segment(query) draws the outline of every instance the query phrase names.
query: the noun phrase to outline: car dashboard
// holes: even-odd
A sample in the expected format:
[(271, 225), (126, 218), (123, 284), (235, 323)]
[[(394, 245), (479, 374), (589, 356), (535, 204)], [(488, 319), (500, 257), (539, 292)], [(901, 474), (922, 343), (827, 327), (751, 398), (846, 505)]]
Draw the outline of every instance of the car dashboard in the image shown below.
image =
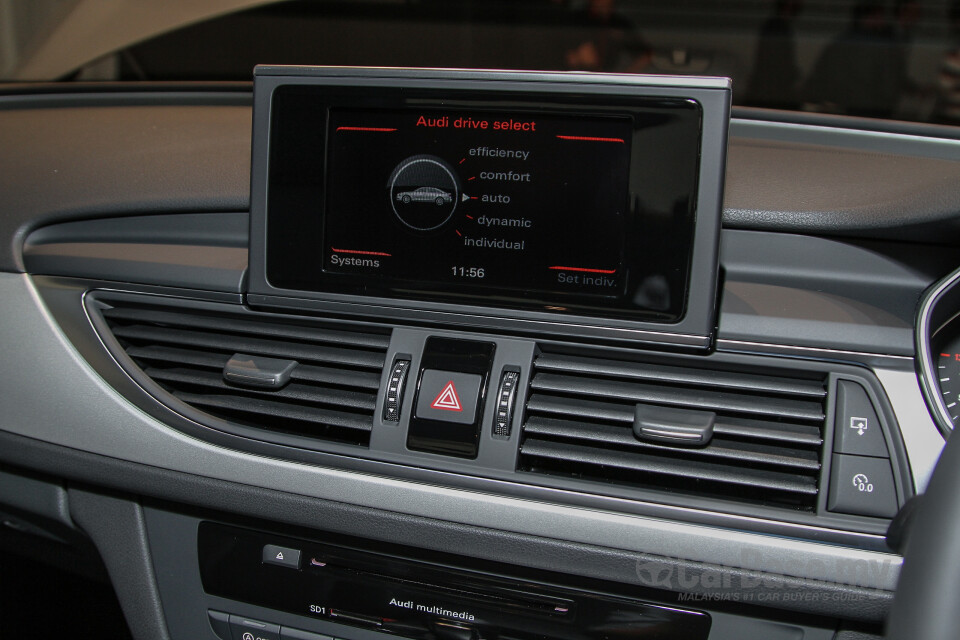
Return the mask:
[[(901, 508), (924, 490), (957, 414), (960, 209), (960, 140), (950, 128), (730, 108), (725, 81), (625, 80), (603, 75), (258, 68), (257, 85), (19, 86), (0, 93), (0, 206), (3, 373), (0, 377), (0, 510), (13, 524), (0, 540), (7, 550), (90, 543), (103, 561), (134, 638), (602, 638), (642, 635), (664, 638), (841, 638), (881, 632), (903, 560), (887, 532)], [(446, 264), (451, 225), (481, 194), (453, 156), (402, 148), (397, 164), (387, 142), (316, 140), (357, 124), (385, 131), (410, 114), (508, 120), (523, 134), (521, 114), (592, 130), (585, 144), (617, 140), (626, 95), (649, 109), (680, 109), (667, 98), (698, 102), (695, 197), (660, 216), (688, 222), (607, 233), (604, 211), (621, 205), (600, 195), (588, 234), (545, 187), (549, 210), (533, 202), (497, 218), (535, 225), (556, 214), (582, 262), (572, 266), (551, 255)], [(515, 149), (548, 157), (532, 173), (579, 161), (553, 189), (570, 201), (619, 165), (615, 153), (583, 159), (533, 142)], [(663, 268), (663, 280), (637, 282), (628, 303), (562, 290), (575, 275), (620, 277), (596, 262), (616, 254), (635, 272)], [(280, 121), (271, 106), (276, 87), (330, 87), (364, 89)], [(633, 148), (632, 163), (677, 176), (688, 140), (680, 128)], [(317, 167), (289, 149), (318, 143), (340, 174)], [(301, 204), (308, 189), (326, 189), (325, 223)], [(497, 168), (497, 194), (523, 198), (522, 181)], [(375, 229), (365, 197), (396, 215), (387, 231)], [(468, 133), (455, 149), (511, 150)], [(380, 163), (391, 176), (340, 188)], [(622, 189), (632, 194), (670, 188), (662, 177)], [(284, 164), (271, 138), (280, 130), (295, 162)], [(310, 130), (303, 113), (333, 113)], [(436, 261), (453, 283), (423, 271)], [(417, 258), (394, 258), (419, 241)], [(553, 269), (538, 281), (531, 264)]]

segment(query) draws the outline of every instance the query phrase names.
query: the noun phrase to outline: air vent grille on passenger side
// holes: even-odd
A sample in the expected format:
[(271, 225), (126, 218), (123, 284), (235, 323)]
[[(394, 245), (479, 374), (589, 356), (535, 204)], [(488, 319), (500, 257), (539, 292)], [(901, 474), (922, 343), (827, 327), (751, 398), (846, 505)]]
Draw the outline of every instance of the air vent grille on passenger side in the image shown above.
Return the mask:
[[(228, 422), (267, 431), (341, 443), (368, 446), (379, 385), (390, 337), (388, 330), (322, 325), (257, 314), (123, 303), (112, 301), (101, 312), (121, 346), (147, 376), (187, 405)], [(289, 383), (277, 390), (237, 386), (224, 380), (223, 368), (234, 354), (293, 360), (298, 363), (291, 373)]]
[[(745, 371), (731, 368), (625, 361), (544, 352), (535, 359), (526, 409), (518, 471), (577, 479), (588, 489), (586, 481), (633, 490), (652, 490), (690, 497), (719, 499), (807, 511), (815, 510), (818, 493), (825, 418), (825, 375), (805, 378), (774, 371)], [(709, 411), (716, 414), (712, 438), (706, 446), (694, 447), (639, 440), (633, 430), (636, 403), (692, 411)]]

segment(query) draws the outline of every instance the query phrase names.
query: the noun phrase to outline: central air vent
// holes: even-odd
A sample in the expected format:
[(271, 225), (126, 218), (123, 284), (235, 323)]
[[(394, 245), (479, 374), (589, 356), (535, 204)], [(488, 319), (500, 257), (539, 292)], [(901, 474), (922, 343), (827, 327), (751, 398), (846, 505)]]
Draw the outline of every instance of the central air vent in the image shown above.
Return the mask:
[[(519, 471), (578, 479), (578, 487), (603, 492), (594, 482), (625, 489), (615, 494), (640, 497), (638, 490), (656, 490), (664, 503), (672, 497), (710, 498), (813, 512), (817, 501), (825, 416), (825, 377), (803, 379), (777, 372), (757, 372), (643, 363), (544, 353), (534, 361), (519, 460)], [(712, 436), (704, 447), (640, 440), (633, 431), (637, 404), (668, 408), (671, 415), (715, 413)]]
[[(187, 405), (227, 422), (268, 432), (368, 447), (381, 374), (390, 337), (388, 332), (371, 329), (356, 331), (349, 327), (288, 322), (285, 318), (232, 311), (214, 312), (177, 307), (135, 305), (110, 301), (101, 314), (125, 351), (149, 378)], [(236, 354), (295, 361), (288, 383), (278, 389), (251, 388), (224, 381), (223, 369)]]

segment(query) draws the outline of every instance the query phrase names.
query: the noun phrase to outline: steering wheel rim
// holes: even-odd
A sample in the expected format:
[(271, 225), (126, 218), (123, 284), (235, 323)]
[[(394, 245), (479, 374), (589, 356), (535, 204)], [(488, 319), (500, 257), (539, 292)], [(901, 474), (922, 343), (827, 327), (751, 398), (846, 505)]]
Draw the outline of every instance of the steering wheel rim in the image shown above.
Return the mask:
[(960, 438), (950, 438), (943, 451), (907, 534), (904, 555), (904, 561), (887, 624), (885, 637), (891, 640), (956, 640), (960, 635)]

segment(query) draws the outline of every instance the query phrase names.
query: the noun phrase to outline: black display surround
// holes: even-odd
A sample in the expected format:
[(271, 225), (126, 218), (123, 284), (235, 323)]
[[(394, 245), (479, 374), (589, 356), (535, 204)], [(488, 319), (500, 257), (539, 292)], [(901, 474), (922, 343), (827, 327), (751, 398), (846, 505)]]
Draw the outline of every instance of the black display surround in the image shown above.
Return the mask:
[(255, 91), (249, 302), (253, 305), (312, 308), (430, 320), (503, 328), (546, 329), (551, 333), (586, 333), (693, 346), (708, 345), (714, 318), (722, 174), (730, 94), (728, 80), (712, 79), (508, 72), (334, 68), (257, 67)]

